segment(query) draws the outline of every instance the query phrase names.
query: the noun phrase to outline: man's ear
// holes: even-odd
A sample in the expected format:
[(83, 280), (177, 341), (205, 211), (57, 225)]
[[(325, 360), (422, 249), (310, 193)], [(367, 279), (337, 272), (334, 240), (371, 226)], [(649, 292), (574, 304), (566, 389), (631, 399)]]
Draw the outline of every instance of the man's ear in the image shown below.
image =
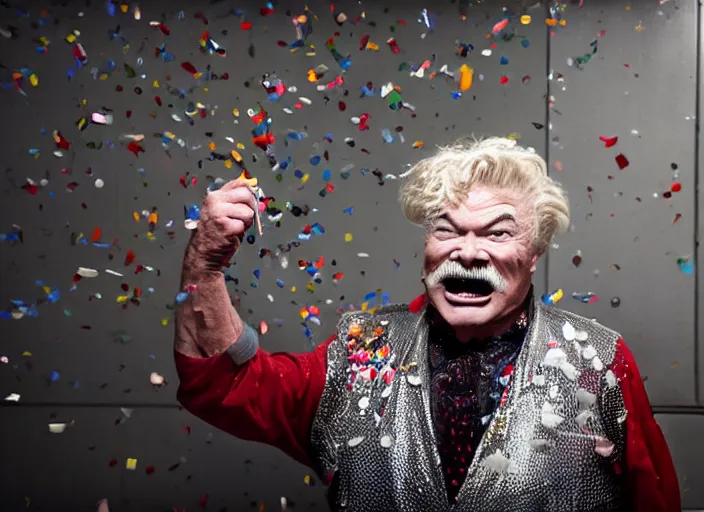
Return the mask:
[(539, 260), (543, 253), (543, 251), (539, 251), (541, 252), (534, 253), (532, 257), (531, 258), (531, 262), (530, 271), (532, 275), (537, 269), (537, 264)]

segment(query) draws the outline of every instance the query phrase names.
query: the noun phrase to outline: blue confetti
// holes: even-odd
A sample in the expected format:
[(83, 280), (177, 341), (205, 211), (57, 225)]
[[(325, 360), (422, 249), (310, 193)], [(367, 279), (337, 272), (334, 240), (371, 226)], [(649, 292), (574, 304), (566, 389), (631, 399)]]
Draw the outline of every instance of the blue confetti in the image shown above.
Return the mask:
[(347, 208), (343, 211), (343, 212), (349, 215), (352, 215), (354, 210), (354, 207), (352, 206)]
[(331, 179), (331, 171), (328, 169), (326, 169), (323, 173), (323, 180), (327, 182), (328, 181)]
[(521, 45), (525, 48), (528, 48), (530, 45), (530, 41), (526, 39), (524, 39), (521, 41)]
[(283, 288), (284, 286), (284, 281), (280, 279), (276, 279), (276, 284), (279, 288)]
[(56, 371), (52, 371), (50, 375), (50, 380), (51, 382), (55, 382), (59, 380), (60, 378), (60, 374)]
[(504, 56), (502, 56), (500, 60), (500, 64), (503, 65), (507, 65), (509, 62), (508, 58)]
[(260, 277), (261, 272), (260, 269), (255, 269), (253, 273), (253, 274), (258, 280)]
[(322, 158), (318, 155), (314, 155), (310, 160), (310, 164), (314, 166), (316, 166), (320, 163), (321, 159)]
[(176, 296), (175, 300), (177, 304), (180, 304), (186, 301), (190, 296), (191, 295), (187, 292), (179, 292)]

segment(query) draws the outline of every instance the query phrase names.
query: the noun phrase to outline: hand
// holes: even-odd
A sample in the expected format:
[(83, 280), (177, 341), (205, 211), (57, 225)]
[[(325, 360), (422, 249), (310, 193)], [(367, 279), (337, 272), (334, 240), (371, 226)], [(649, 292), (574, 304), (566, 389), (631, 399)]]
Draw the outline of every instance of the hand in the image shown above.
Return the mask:
[(253, 225), (257, 204), (255, 191), (243, 180), (234, 180), (227, 183), (217, 190), (207, 193), (202, 205), (198, 226), (191, 239), (189, 250), (198, 260), (198, 266), (204, 265), (207, 270), (219, 271), (227, 264), (241, 244), (242, 239), (247, 230)]

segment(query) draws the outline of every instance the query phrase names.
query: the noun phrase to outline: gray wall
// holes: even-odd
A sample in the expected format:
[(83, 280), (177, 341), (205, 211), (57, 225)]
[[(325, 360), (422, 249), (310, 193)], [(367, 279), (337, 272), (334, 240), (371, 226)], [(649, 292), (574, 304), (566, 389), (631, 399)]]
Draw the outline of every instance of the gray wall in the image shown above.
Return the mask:
[[(699, 15), (696, 0), (620, 3), (590, 1), (564, 10), (565, 26), (545, 29), (546, 6), (529, 9), (532, 24), (510, 23), (517, 36), (511, 40), (496, 39), (492, 57), (482, 57), (491, 27), (501, 19), (503, 2), (470, 6), (468, 22), (462, 22), (456, 2), (432, 4), (433, 31), (416, 22), (425, 4), (413, 0), (365, 7), (366, 20), (337, 28), (324, 1), (308, 3), (319, 18), (310, 39), (318, 55), (292, 54), (275, 43), (296, 38), (290, 15), (300, 13), (304, 3), (280, 3), (272, 17), (259, 17), (260, 2), (239, 5), (254, 28), (244, 33), (228, 2), (143, 2), (141, 22), (128, 15), (108, 16), (104, 3), (51, 6), (51, 16), (39, 23), (45, 3), (33, 3), (26, 18), (2, 6), (2, 26), (17, 26), (17, 38), (0, 40), (3, 82), (11, 81), (10, 71), (26, 67), (39, 74), (39, 87), (26, 86), (27, 98), (14, 90), (2, 91), (4, 179), (1, 186), (0, 233), (10, 233), (14, 223), (22, 227), (24, 243), (0, 242), (1, 301), (42, 302), (46, 296), (36, 281), (61, 291), (59, 302), (38, 304), (39, 317), (1, 321), (0, 391), (21, 394), (19, 403), (1, 402), (0, 510), (46, 510), (92, 510), (97, 499), (108, 497), (115, 511), (198, 509), (202, 495), (209, 495), (207, 510), (256, 508), (277, 509), (282, 495), (298, 510), (325, 510), (321, 486), (305, 486), (307, 470), (270, 448), (242, 442), (214, 430), (178, 408), (175, 399), (177, 380), (172, 361), (172, 301), (178, 289), (181, 255), (189, 234), (183, 227), (184, 206), (199, 202), (210, 176), (235, 177), (220, 161), (206, 161), (210, 139), (223, 154), (234, 147), (225, 137), (244, 143), (243, 155), (268, 195), (314, 209), (304, 218), (285, 212), (279, 229), (267, 222), (264, 237), (242, 250), (230, 272), (240, 285), (230, 284), (233, 296), (241, 297), (241, 314), (253, 324), (265, 320), (272, 328), (260, 339), (267, 350), (310, 351), (297, 313), (303, 304), (322, 308), (322, 326), (312, 328), (317, 344), (332, 332), (337, 310), (381, 287), (397, 303), (419, 294), (421, 234), (404, 220), (396, 204), (397, 180), (380, 185), (367, 169), (397, 175), (437, 145), (464, 134), (515, 135), (549, 159), (552, 174), (568, 188), (574, 213), (573, 229), (550, 249), (535, 280), (538, 293), (562, 287), (566, 295), (560, 306), (597, 319), (621, 332), (635, 353), (652, 402), (675, 458), (686, 508), (704, 508), (704, 479), (699, 468), (704, 451), (698, 435), (704, 428), (703, 385), (696, 368), (704, 362), (696, 336), (701, 274), (688, 275), (679, 268), (677, 258), (695, 258), (698, 217)], [(272, 117), (279, 158), (293, 157), (280, 183), (250, 138), (251, 123), (245, 113), (260, 101)], [(398, 69), (402, 61), (414, 66), (435, 57), (434, 70), (446, 63), (452, 71), (465, 62), (476, 70), (473, 88), (455, 101), (447, 78), (416, 78)], [(337, 30), (339, 52), (353, 56), (344, 86), (321, 94), (306, 80), (307, 70), (324, 63), (334, 78), (339, 69), (324, 43)], [(393, 81), (417, 113), (392, 111), (379, 96), (360, 99), (360, 87), (369, 80), (377, 87)], [(322, 222), (327, 233), (303, 242), (289, 253), (290, 266), (257, 255), (294, 239), (305, 223)], [(200, 85), (189, 97), (216, 112), (190, 125), (171, 120), (171, 113), (185, 118), (186, 103), (166, 91), (166, 82), (181, 90)], [(272, 104), (258, 81), (271, 71), (299, 90)], [(209, 18), (211, 35), (229, 54), (224, 58), (200, 54), (198, 39), (206, 27), (192, 16), (200, 10)], [(64, 37), (76, 28), (91, 61), (67, 81), (67, 71), (76, 65)], [(323, 283), (306, 292), (307, 276), (296, 267), (299, 259), (314, 260), (324, 255)], [(75, 121), (103, 107), (114, 110), (115, 123), (79, 131)], [(107, 249), (71, 243), (72, 232), (91, 238), (94, 228), (102, 228), (102, 242), (120, 241), (112, 261)], [(179, 66), (185, 60), (231, 78), (198, 83)], [(136, 222), (131, 215), (156, 206), (161, 218), (153, 241), (146, 238), (146, 219)], [(122, 283), (144, 290), (139, 304), (119, 305)], [(136, 159), (120, 135), (145, 133), (144, 152)], [(58, 129), (73, 145), (61, 158), (55, 157), (51, 132)], [(90, 67), (102, 67), (112, 57), (118, 68), (104, 81), (91, 78)], [(384, 144), (380, 130), (402, 126), (405, 143)], [(78, 266), (101, 270), (100, 276), (70, 287)], [(154, 57), (154, 48), (163, 41), (176, 60), (168, 64)], [(360, 133), (349, 118), (369, 112), (371, 130)], [(186, 148), (171, 142), (166, 152), (157, 134), (167, 131), (184, 140)], [(358, 40), (368, 32), (381, 51), (360, 52)], [(677, 165), (682, 191), (664, 199), (673, 179), (672, 163)], [(28, 178), (37, 181), (49, 179), (34, 197), (21, 188)], [(322, 198), (323, 170), (330, 169), (335, 191)], [(596, 38), (598, 51), (580, 69), (567, 61), (591, 52)], [(455, 55), (456, 39), (475, 46), (466, 60)], [(144, 77), (127, 78), (123, 63), (136, 67), (142, 56)], [(167, 377), (168, 386), (155, 390), (148, 380), (154, 370)], [(570, 297), (573, 292), (598, 294), (598, 302), (586, 305)], [(282, 111), (303, 96), (313, 101), (289, 116)], [(43, 35), (50, 39), (49, 54), (39, 54), (33, 40)], [(363, 11), (357, 2), (339, 4), (352, 20)], [(308, 138), (285, 145), (287, 130), (306, 131)], [(166, 37), (147, 23), (163, 18), (172, 33)], [(184, 189), (178, 179), (187, 173), (199, 177), (198, 185)], [(107, 36), (119, 24), (130, 48)], [(384, 42), (394, 34), (403, 52), (395, 56)], [(308, 159), (327, 150), (330, 158), (313, 168)], [(70, 423), (62, 434), (48, 433), (48, 423)], [(301, 188), (293, 169), (310, 172), (310, 180)], [(606, 149), (598, 136), (619, 136), (616, 146)], [(631, 164), (621, 172), (614, 158), (622, 152)], [(124, 469), (127, 457), (139, 459), (135, 472)], [(131, 267), (122, 264), (129, 248), (137, 255)], [(352, 164), (351, 178), (342, 181), (339, 170)], [(135, 264), (154, 267), (135, 276)], [(339, 285), (332, 282), (334, 272), (346, 273)], [(423, 140), (425, 149), (411, 149), (414, 140)], [(355, 137), (355, 148), (345, 145), (344, 137)], [(579, 251), (583, 262), (576, 268), (572, 259)], [(88, 142), (103, 143), (101, 150), (87, 148)], [(231, 109), (240, 109), (238, 124)]]

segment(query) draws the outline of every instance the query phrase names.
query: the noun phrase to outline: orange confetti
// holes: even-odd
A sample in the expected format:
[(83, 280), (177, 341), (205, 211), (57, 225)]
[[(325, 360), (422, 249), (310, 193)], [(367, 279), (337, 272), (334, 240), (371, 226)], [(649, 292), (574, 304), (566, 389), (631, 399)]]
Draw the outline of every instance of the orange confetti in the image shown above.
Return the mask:
[(260, 323), (260, 332), (262, 335), (267, 333), (268, 329), (268, 324), (264, 321), (262, 320)]
[(97, 227), (93, 230), (92, 241), (94, 243), (99, 242), (100, 238), (101, 238), (102, 232), (101, 228)]
[(127, 266), (134, 262), (135, 258), (135, 254), (132, 249), (128, 250), (126, 255), (125, 258), (125, 265)]

